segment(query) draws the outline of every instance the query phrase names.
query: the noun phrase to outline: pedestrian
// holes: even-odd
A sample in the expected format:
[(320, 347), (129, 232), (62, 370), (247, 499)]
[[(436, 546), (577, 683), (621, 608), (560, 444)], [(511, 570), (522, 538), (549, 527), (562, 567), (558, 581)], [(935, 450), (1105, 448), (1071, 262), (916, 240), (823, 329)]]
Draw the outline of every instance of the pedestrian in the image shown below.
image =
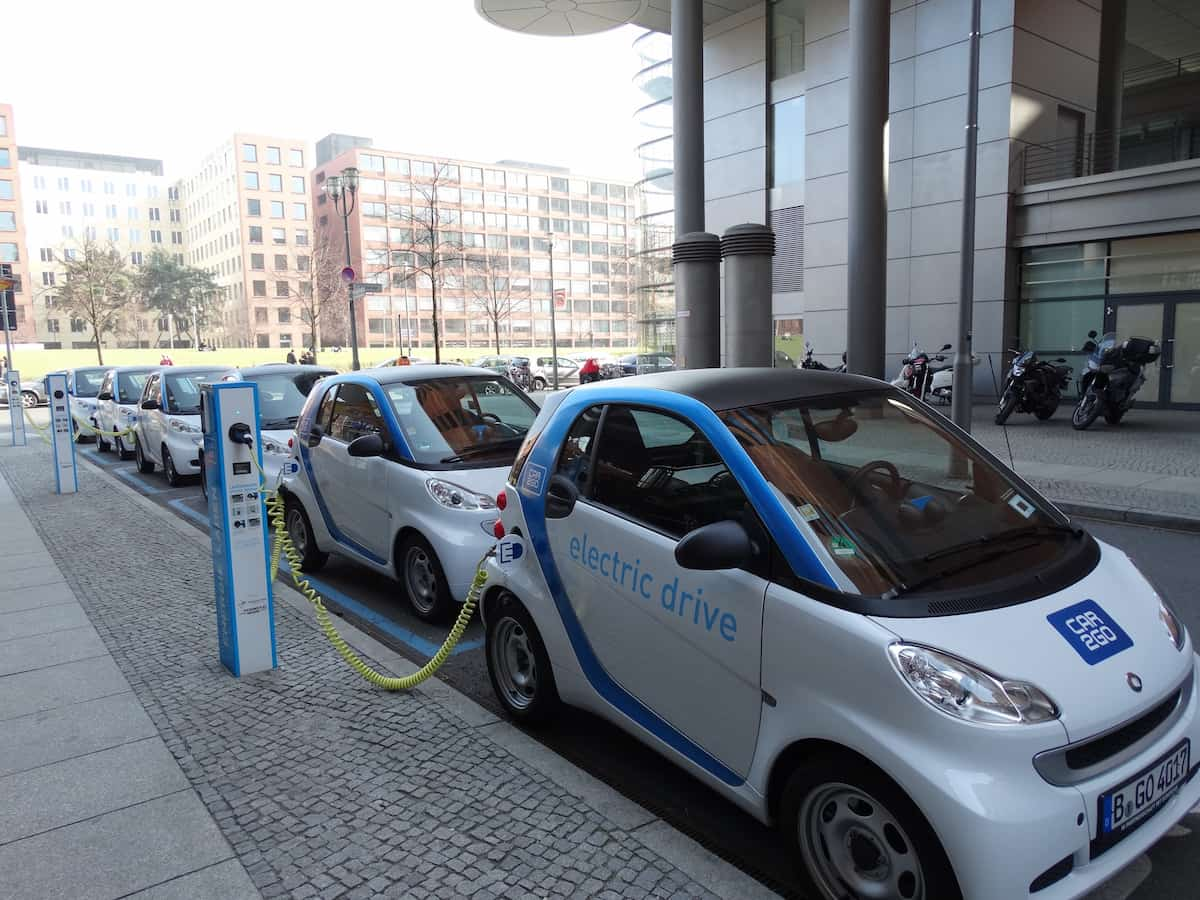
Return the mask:
[(293, 351), (289, 349), (286, 358), (286, 362), (289, 364), (296, 364), (297, 359)]
[(587, 357), (579, 371), (581, 384), (586, 384), (600, 379), (600, 367), (595, 357)]
[(169, 356), (165, 352), (161, 357), (159, 365), (162, 366), (172, 366), (173, 362)]

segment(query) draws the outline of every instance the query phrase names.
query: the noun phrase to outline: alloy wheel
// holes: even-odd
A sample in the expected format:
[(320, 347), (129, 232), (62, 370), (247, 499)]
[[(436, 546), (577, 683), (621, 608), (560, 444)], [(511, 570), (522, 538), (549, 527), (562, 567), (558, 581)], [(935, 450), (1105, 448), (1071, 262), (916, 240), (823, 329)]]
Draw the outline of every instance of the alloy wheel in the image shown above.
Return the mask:
[(38, 399), (35, 394), (28, 392), (22, 392), (21, 396), (22, 404), (25, 409), (34, 409), (38, 404)]
[(309, 534), (304, 520), (304, 516), (297, 507), (293, 506), (287, 510), (286, 523), (286, 530), (298, 554), (302, 557), (306, 554), (309, 543)]
[(875, 798), (861, 789), (840, 783), (826, 783), (814, 788), (803, 801), (797, 821), (798, 839), (805, 864), (815, 883), (827, 900), (842, 900), (847, 897), (881, 900), (922, 900), (926, 897), (923, 871), (913, 843), (895, 816)]
[(404, 563), (405, 584), (411, 601), (418, 612), (427, 615), (434, 610), (438, 597), (438, 577), (433, 561), (425, 550), (419, 546), (410, 546), (406, 552)]
[(527, 708), (537, 696), (538, 684), (536, 660), (529, 642), (529, 637), (521, 623), (506, 615), (496, 623), (489, 646), (497, 684), (509, 706), (519, 710)]

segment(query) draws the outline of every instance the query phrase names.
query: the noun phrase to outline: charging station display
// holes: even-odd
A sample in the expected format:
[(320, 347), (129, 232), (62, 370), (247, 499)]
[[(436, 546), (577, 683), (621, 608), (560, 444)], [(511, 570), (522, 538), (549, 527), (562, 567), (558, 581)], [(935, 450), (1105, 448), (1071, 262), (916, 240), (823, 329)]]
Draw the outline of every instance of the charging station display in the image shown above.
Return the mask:
[(77, 470), (75, 457), (74, 428), (70, 410), (70, 400), (67, 389), (67, 378), (65, 374), (51, 374), (46, 376), (51, 415), (51, 438), (57, 493), (62, 494), (78, 492)]
[(208, 487), (208, 499), (220, 660), (236, 676), (272, 669), (277, 666), (272, 589), (269, 576), (268, 531), (263, 492), (260, 484), (261, 452), (257, 385), (246, 382), (203, 384), (201, 391), (201, 420), (204, 437), (203, 463)]
[(6, 375), (11, 426), (11, 446), (25, 446), (27, 442), (23, 412), (24, 410), (20, 376), (19, 372), (9, 369)]

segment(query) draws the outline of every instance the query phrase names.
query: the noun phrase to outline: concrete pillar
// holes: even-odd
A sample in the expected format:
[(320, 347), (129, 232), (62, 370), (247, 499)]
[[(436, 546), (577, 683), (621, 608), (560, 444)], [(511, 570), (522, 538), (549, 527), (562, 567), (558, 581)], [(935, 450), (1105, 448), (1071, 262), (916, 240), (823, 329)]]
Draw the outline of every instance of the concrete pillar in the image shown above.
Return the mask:
[(704, 231), (703, 26), (701, 0), (671, 0), (672, 51), (673, 167), (675, 234), (680, 235)]
[(726, 363), (727, 367), (769, 367), (773, 365), (772, 290), (772, 261), (775, 251), (775, 234), (770, 227), (759, 224), (742, 224), (729, 228), (721, 240), (721, 254), (725, 262), (725, 307)]
[(1119, 134), (1122, 118), (1123, 79), (1127, 0), (1103, 0), (1100, 39), (1096, 121), (1093, 142), (1093, 173), (1098, 174), (1117, 170), (1119, 166)]
[(675, 362), (678, 368), (715, 368), (720, 366), (720, 269), (721, 241), (714, 233), (692, 232), (681, 236), (673, 245), (673, 268), (676, 297), (676, 347)]
[(848, 154), (848, 245), (847, 362), (849, 371), (879, 378), (884, 377), (886, 295), (886, 231), (887, 211), (885, 187), (884, 127), (888, 116), (890, 5), (879, 0), (849, 0), (849, 30), (850, 52)]

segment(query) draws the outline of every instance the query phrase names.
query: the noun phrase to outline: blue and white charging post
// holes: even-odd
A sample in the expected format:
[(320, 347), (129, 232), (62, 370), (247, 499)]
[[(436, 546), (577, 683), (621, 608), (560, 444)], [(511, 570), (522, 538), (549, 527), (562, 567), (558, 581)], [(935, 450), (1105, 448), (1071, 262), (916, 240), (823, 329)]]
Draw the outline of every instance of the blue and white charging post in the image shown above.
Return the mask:
[(57, 494), (74, 493), (78, 491), (77, 469), (75, 455), (75, 435), (67, 387), (67, 378), (65, 374), (51, 374), (46, 376), (46, 384), (51, 414), (51, 437)]
[(276, 668), (277, 664), (272, 591), (269, 574), (268, 531), (264, 499), (260, 480), (261, 452), (257, 385), (245, 381), (201, 385), (201, 421), (204, 438), (203, 461), (207, 484), (220, 660), (235, 677)]
[(20, 375), (18, 371), (9, 369), (6, 373), (6, 378), (11, 425), (11, 446), (26, 446), (27, 441), (24, 418), (24, 409)]

